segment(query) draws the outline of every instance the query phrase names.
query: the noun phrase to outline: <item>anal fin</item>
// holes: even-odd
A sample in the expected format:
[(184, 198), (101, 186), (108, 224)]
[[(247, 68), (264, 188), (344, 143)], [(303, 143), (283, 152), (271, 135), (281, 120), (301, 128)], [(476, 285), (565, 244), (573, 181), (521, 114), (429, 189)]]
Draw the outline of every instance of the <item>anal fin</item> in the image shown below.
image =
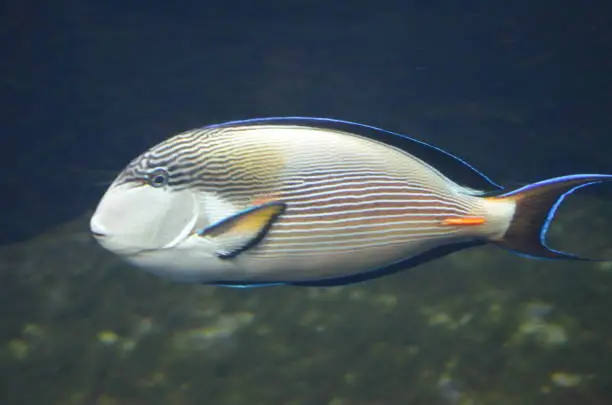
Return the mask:
[(199, 236), (211, 238), (218, 244), (219, 248), (216, 253), (219, 258), (224, 259), (230, 259), (253, 247), (262, 241), (272, 225), (276, 220), (286, 209), (286, 204), (282, 202), (269, 202), (246, 209), (222, 220), (198, 232)]

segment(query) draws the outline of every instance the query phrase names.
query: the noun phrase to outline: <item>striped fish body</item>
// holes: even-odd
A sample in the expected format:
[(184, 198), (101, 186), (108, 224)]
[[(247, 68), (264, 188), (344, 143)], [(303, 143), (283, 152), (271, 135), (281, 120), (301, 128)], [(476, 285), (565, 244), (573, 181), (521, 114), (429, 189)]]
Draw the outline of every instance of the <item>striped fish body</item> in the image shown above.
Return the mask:
[[(502, 236), (514, 211), (511, 203), (489, 202), (471, 194), (422, 161), (402, 151), (369, 139), (343, 133), (303, 127), (261, 126), (220, 130), (205, 143), (216, 151), (213, 155), (229, 157), (218, 164), (227, 170), (227, 177), (207, 190), (214, 193), (223, 190), (219, 195), (238, 209), (244, 209), (259, 201), (276, 200), (286, 202), (287, 208), (259, 245), (237, 258), (237, 279), (243, 279), (247, 271), (264, 280), (296, 281), (300, 280), (330, 278), (363, 272), (418, 255), (436, 246), (479, 237)], [(446, 218), (487, 217), (486, 225), (477, 227), (445, 225)], [(213, 178), (221, 179), (221, 173), (211, 173)]]
[[(284, 283), (300, 285), (335, 285), (375, 277), (391, 270), (393, 266), (410, 267), (431, 254), (433, 258), (463, 247), (488, 242), (502, 242), (510, 229), (517, 207), (517, 198), (513, 195), (502, 197), (484, 197), (482, 192), (453, 181), (430, 163), (410, 152), (377, 139), (335, 128), (262, 120), (221, 125), (182, 133), (154, 147), (133, 161), (117, 178), (107, 194), (126, 188), (146, 187), (146, 178), (152, 186), (159, 171), (165, 175), (162, 187), (154, 187), (156, 193), (164, 193), (173, 203), (164, 202), (163, 224), (180, 224), (179, 231), (167, 232), (163, 225), (155, 231), (156, 235), (168, 233), (161, 248), (134, 249), (125, 255), (126, 259), (160, 275), (180, 280), (227, 285), (247, 286), (270, 283)], [(267, 204), (282, 204), (282, 210), (261, 223), (251, 219)], [(252, 233), (253, 237), (236, 253), (223, 254), (225, 244), (231, 245)], [(227, 220), (243, 215), (246, 220), (221, 229)], [(425, 145), (426, 149), (440, 157), (445, 153)], [(474, 172), (474, 176), (486, 183), (484, 176)], [(446, 159), (459, 161), (450, 155)]]

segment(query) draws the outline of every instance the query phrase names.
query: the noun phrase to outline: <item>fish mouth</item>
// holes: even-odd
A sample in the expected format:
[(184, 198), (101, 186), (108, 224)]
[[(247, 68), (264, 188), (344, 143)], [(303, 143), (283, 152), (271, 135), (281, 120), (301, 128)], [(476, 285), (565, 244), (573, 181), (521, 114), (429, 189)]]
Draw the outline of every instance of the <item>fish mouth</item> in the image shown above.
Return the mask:
[(90, 231), (91, 233), (94, 237), (99, 239), (104, 238), (108, 236), (108, 233), (99, 225), (92, 219), (90, 223)]
[(98, 231), (94, 231), (92, 230), (91, 232), (94, 237), (99, 239), (107, 237), (108, 235), (104, 233)]

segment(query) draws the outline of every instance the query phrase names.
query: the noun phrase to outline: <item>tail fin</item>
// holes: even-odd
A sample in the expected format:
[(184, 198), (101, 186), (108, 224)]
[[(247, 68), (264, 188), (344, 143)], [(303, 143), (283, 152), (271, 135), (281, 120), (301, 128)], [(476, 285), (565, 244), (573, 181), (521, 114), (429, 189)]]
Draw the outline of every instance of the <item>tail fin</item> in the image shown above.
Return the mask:
[(508, 229), (502, 238), (497, 244), (515, 252), (533, 257), (559, 259), (589, 260), (589, 259), (554, 250), (546, 246), (545, 237), (550, 224), (557, 210), (564, 198), (580, 188), (595, 184), (612, 180), (612, 175), (592, 174), (585, 174), (581, 175), (572, 175), (559, 177), (531, 184), (493, 198), (498, 199), (513, 200), (516, 204), (515, 212)]

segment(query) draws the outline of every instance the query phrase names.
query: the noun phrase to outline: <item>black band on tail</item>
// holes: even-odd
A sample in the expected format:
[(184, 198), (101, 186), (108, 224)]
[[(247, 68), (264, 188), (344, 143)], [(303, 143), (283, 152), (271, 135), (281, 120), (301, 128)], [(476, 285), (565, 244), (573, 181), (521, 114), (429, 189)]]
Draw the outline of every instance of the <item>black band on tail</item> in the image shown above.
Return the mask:
[(579, 189), (590, 185), (608, 181), (612, 181), (612, 175), (589, 174), (558, 177), (532, 184), (494, 198), (499, 199), (513, 200), (516, 204), (515, 213), (506, 232), (501, 240), (496, 243), (503, 247), (518, 253), (534, 257), (557, 259), (591, 260), (564, 252), (557, 251), (548, 247), (545, 242), (545, 236), (557, 210), (565, 197)]

